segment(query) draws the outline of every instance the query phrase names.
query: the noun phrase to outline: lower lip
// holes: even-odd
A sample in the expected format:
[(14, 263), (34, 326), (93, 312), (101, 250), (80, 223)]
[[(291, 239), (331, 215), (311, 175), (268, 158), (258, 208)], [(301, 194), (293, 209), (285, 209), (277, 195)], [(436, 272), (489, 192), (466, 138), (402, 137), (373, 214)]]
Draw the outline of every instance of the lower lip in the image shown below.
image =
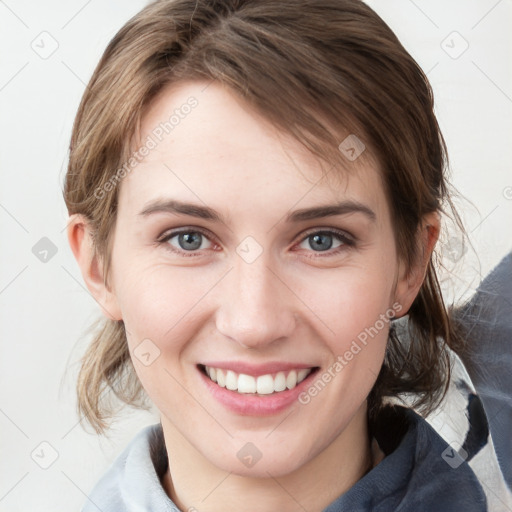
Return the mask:
[(305, 390), (309, 385), (311, 380), (318, 371), (318, 367), (314, 370), (302, 381), (295, 388), (266, 395), (242, 394), (222, 387), (213, 381), (198, 367), (202, 380), (213, 397), (230, 410), (240, 415), (263, 416), (276, 414), (284, 410), (297, 400), (301, 392)]

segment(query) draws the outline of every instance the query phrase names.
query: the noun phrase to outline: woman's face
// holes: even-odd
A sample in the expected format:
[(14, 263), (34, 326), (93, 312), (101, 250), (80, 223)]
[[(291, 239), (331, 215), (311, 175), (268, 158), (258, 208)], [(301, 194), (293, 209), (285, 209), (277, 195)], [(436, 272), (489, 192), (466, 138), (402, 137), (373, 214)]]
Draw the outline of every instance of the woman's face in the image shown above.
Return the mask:
[[(366, 415), (365, 400), (376, 379), (384, 357), (390, 318), (408, 310), (406, 277), (397, 259), (390, 213), (377, 167), (347, 160), (347, 168), (359, 164), (351, 172), (322, 165), (291, 138), (277, 132), (218, 84), (187, 82), (164, 91), (143, 118), (140, 140), (146, 144), (149, 136), (158, 144), (122, 181), (112, 251), (110, 310), (125, 323), (131, 356), (142, 385), (162, 415), (163, 428), (173, 429), (210, 463), (226, 471), (257, 476), (285, 474), (304, 465), (350, 429), (354, 419)], [(232, 370), (227, 387), (239, 386), (242, 392), (221, 387), (202, 372), (203, 365)], [(294, 387), (293, 369), (318, 369)], [(174, 122), (166, 135), (162, 127), (176, 109)], [(282, 388), (287, 378), (290, 389), (275, 391)], [(250, 392), (254, 384), (262, 393)]]

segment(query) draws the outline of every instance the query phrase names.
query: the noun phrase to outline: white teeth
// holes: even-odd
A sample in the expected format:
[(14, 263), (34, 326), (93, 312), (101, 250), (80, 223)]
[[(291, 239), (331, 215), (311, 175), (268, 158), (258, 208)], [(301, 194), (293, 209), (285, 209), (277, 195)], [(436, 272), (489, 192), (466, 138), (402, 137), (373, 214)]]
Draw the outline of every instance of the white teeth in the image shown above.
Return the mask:
[(225, 375), (223, 371), (219, 369), (218, 371), (216, 368), (216, 374), (218, 386), (225, 387)]
[(226, 370), (205, 366), (206, 372), (210, 378), (220, 386), (239, 393), (247, 393), (270, 394), (283, 391), (287, 389), (292, 389), (306, 378), (312, 370), (311, 368), (296, 370), (292, 370), (287, 374), (284, 372), (277, 372), (274, 377), (270, 374), (263, 375), (256, 377), (244, 374), (238, 374), (230, 370)]
[(236, 390), (238, 386), (238, 379), (236, 375), (233, 371), (229, 370), (226, 373), (225, 384), (226, 388), (230, 390)]
[(233, 390), (238, 390), (238, 392), (243, 393), (255, 393), (257, 388), (256, 383), (256, 379), (252, 376), (244, 374), (240, 374), (238, 377), (237, 387)]
[(297, 383), (297, 372), (294, 370), (292, 370), (288, 375), (286, 379), (286, 385), (288, 389), (291, 389), (295, 387)]
[(284, 372), (278, 372), (274, 380), (274, 388), (276, 392), (284, 391), (286, 388), (286, 376)]
[(271, 375), (265, 375), (257, 377), (256, 388), (256, 392), (259, 394), (270, 394), (274, 392), (274, 380)]
[(307, 369), (302, 369), (297, 372), (297, 383), (299, 383), (310, 373), (310, 369), (309, 369), (305, 368)]

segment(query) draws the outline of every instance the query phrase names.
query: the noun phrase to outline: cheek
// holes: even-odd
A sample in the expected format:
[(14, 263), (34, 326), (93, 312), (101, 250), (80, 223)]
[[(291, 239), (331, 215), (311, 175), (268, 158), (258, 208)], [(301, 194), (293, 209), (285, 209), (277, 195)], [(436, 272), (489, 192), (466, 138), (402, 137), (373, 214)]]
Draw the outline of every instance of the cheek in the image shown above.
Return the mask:
[(183, 379), (179, 365), (180, 355), (205, 320), (202, 316), (206, 302), (205, 294), (218, 280), (216, 276), (197, 273), (197, 269), (173, 268), (161, 266), (148, 267), (131, 265), (118, 289), (119, 304), (122, 312), (132, 361), (139, 380), (153, 402), (160, 410), (164, 410), (172, 403), (170, 418), (174, 409), (180, 410), (172, 397), (180, 397), (180, 407), (194, 407), (194, 400), (182, 388), (179, 384)]
[[(301, 284), (299, 292), (304, 301), (317, 316), (332, 338), (339, 340), (339, 350), (345, 348), (345, 344), (374, 326), (379, 331), (385, 331), (389, 324), (389, 320), (398, 312), (393, 309), (393, 284), (392, 273), (382, 269), (377, 272), (366, 266), (362, 268), (349, 268), (337, 269), (331, 273), (319, 274), (313, 283), (311, 279), (304, 279)], [(384, 326), (382, 321), (384, 317)]]
[[(336, 400), (342, 400), (347, 404), (352, 402), (354, 407), (358, 407), (367, 395), (374, 383), (382, 365), (387, 344), (391, 320), (399, 313), (400, 307), (393, 307), (392, 293), (393, 285), (392, 273), (366, 267), (339, 269), (330, 276), (317, 280), (315, 287), (302, 288), (305, 301), (318, 317), (317, 325), (325, 335), (323, 341), (330, 355), (327, 369), (320, 378), (333, 384), (332, 388), (337, 390), (332, 396), (334, 400), (332, 406), (336, 411)], [(304, 397), (306, 402), (310, 397)], [(339, 410), (340, 415), (345, 414)]]
[(174, 268), (163, 265), (156, 265), (152, 267), (131, 267), (130, 271), (126, 273), (118, 289), (118, 299), (126, 329), (130, 332), (129, 340), (132, 348), (142, 340), (148, 338), (155, 342), (158, 346), (167, 350), (174, 348), (168, 343), (184, 338), (185, 332), (194, 328), (195, 313), (201, 309), (201, 303), (219, 279), (215, 272), (201, 272), (193, 268)]

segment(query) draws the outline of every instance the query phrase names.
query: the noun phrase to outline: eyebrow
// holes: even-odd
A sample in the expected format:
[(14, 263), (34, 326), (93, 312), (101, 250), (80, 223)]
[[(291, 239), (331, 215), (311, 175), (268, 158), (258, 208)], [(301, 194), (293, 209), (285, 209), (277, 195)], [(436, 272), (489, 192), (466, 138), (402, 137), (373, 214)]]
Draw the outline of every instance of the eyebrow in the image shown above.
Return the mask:
[[(297, 222), (339, 215), (346, 215), (356, 213), (360, 213), (369, 218), (372, 222), (376, 222), (376, 216), (375, 212), (365, 205), (359, 202), (350, 200), (331, 205), (326, 205), (296, 210), (287, 214), (285, 218), (285, 222)], [(183, 214), (208, 220), (226, 223), (225, 219), (215, 210), (209, 207), (196, 204), (171, 199), (167, 200), (158, 199), (149, 203), (139, 214), (144, 217), (157, 213)]]
[(367, 206), (357, 201), (343, 201), (336, 204), (302, 209), (289, 213), (284, 220), (287, 222), (294, 222), (303, 221), (337, 215), (346, 215), (356, 213), (361, 213), (368, 217), (372, 222), (376, 222), (376, 215), (374, 211)]
[(183, 214), (219, 222), (224, 222), (224, 218), (212, 208), (191, 203), (174, 200), (164, 200), (158, 199), (151, 202), (138, 214), (142, 216), (148, 216), (155, 213), (164, 213)]

